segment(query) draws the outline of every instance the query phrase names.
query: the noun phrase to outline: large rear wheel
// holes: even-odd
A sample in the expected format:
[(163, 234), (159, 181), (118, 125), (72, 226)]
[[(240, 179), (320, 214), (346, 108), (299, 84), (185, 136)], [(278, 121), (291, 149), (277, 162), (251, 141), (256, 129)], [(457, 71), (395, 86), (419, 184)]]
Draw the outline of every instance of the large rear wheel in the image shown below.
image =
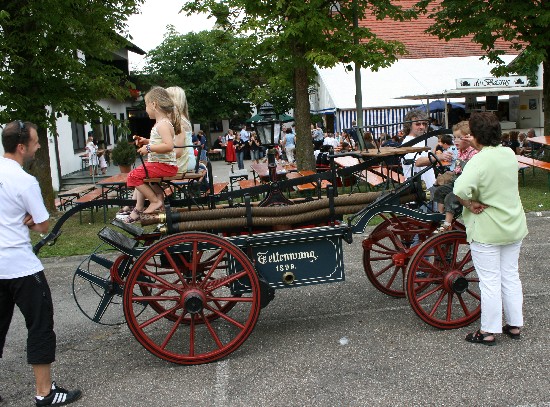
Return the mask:
[[(195, 232), (171, 235), (145, 250), (135, 262), (126, 282), (124, 293), (124, 311), (127, 323), (136, 339), (148, 350), (159, 358), (179, 364), (197, 364), (211, 362), (226, 356), (238, 348), (251, 333), (257, 321), (260, 309), (260, 294), (258, 277), (250, 261), (240, 249), (225, 239), (208, 233)], [(145, 303), (151, 305), (141, 315), (134, 311), (136, 305)]]

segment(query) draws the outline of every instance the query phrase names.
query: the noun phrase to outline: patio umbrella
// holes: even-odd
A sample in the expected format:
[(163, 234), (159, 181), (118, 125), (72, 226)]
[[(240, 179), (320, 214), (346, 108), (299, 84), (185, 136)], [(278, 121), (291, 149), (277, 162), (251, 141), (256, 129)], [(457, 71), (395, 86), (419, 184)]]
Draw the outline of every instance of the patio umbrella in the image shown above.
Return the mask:
[[(418, 110), (425, 111), (429, 110), (430, 113), (444, 112), (446, 110), (445, 107), (445, 102), (441, 100), (436, 100), (432, 101), (427, 105), (424, 104), (417, 107)], [(455, 103), (447, 102), (447, 105), (450, 105), (451, 109), (465, 109), (465, 105), (457, 103)]]
[[(284, 114), (281, 114), (277, 116), (278, 120), (279, 121), (283, 123), (289, 122), (294, 120), (294, 118), (288, 115)], [(246, 120), (246, 123), (252, 123), (256, 122), (264, 120), (263, 119), (263, 115), (259, 114), (257, 114)]]

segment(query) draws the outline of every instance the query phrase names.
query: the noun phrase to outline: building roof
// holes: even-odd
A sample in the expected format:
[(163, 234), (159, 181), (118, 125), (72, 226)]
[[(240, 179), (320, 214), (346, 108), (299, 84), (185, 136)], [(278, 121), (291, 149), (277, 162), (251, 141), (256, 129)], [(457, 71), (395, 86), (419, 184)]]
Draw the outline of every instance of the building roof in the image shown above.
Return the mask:
[[(426, 29), (434, 22), (426, 15), (422, 15), (416, 20), (406, 22), (394, 21), (390, 19), (376, 20), (374, 16), (368, 14), (364, 19), (359, 22), (359, 26), (366, 26), (383, 39), (386, 40), (397, 40), (405, 44), (408, 54), (401, 57), (407, 59), (438, 58), (454, 57), (477, 56), (484, 54), (480, 45), (472, 42), (472, 36), (457, 39), (453, 39), (447, 42), (436, 37), (425, 33)], [(496, 40), (495, 47), (500, 50), (504, 50), (507, 55), (518, 55), (519, 51), (510, 48), (510, 43), (500, 40)], [(401, 5), (405, 8), (411, 8), (417, 0), (395, 0), (391, 2)], [(438, 5), (441, 1), (433, 1), (428, 8), (429, 10)]]

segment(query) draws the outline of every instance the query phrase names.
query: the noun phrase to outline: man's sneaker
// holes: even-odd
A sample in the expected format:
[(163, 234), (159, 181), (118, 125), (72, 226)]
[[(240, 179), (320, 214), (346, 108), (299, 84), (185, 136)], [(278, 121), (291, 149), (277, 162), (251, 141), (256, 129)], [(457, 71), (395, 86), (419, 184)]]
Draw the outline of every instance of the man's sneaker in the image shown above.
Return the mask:
[(59, 406), (66, 405), (72, 403), (76, 401), (80, 398), (82, 394), (80, 390), (73, 390), (69, 391), (56, 385), (55, 382), (52, 382), (52, 386), (49, 395), (44, 397), (38, 396), (35, 397), (36, 406)]

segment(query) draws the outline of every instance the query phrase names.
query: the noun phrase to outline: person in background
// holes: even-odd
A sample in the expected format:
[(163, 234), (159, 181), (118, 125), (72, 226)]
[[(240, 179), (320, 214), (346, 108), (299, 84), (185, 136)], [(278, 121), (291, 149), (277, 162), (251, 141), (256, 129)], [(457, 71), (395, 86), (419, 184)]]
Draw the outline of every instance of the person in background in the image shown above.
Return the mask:
[(225, 137), (226, 137), (226, 155), (225, 159), (227, 164), (229, 165), (237, 161), (235, 150), (234, 143), (235, 136), (233, 130), (229, 129)]
[(212, 148), (216, 150), (220, 150), (220, 155), (223, 160), (225, 158), (225, 154), (224, 137), (220, 135), (219, 135), (212, 145)]
[(365, 131), (363, 136), (365, 143), (365, 148), (368, 149), (376, 149), (376, 147), (374, 143), (372, 133), (368, 132), (370, 131)]
[(357, 147), (357, 145), (354, 140), (347, 131), (343, 131), (340, 143), (342, 150), (344, 149), (344, 143), (347, 143), (347, 151), (355, 151)]
[(439, 153), (436, 148), (435, 152), (438, 157), (445, 152), (449, 152), (453, 155), (447, 166), (449, 171), (454, 171), (456, 166), (456, 162), (458, 157), (458, 149), (455, 145), (453, 140), (453, 136), (446, 134), (442, 134), (440, 141), (441, 150)]
[[(517, 161), (513, 151), (500, 145), (501, 139), (501, 127), (497, 116), (488, 112), (475, 112), (470, 118), (469, 123), (472, 139), (470, 144), (480, 152), (470, 160), (460, 176), (455, 182), (453, 191), (463, 206), (463, 217), (474, 266), (478, 276), (481, 295), (481, 325), (480, 329), (467, 335), (465, 339), (469, 342), (487, 345), (496, 345), (495, 333), (503, 333), (514, 339), (521, 339), (520, 331), (523, 324), (523, 299), (522, 286), (519, 276), (519, 257), (522, 241), (528, 233), (525, 214), (522, 205), (518, 188)], [(502, 326), (502, 313), (504, 309), (506, 324)]]
[[(0, 161), (0, 359), (16, 304), (23, 315), (28, 332), (26, 345), (27, 361), (32, 367), (35, 379), (36, 392), (35, 403), (38, 406), (63, 405), (72, 403), (80, 398), (82, 394), (80, 390), (68, 391), (57, 385), (51, 378), (51, 364), (55, 361), (56, 343), (56, 335), (54, 331), (53, 306), (50, 289), (41, 263), (32, 250), (29, 230), (41, 233), (48, 233), (49, 215), (43, 201), (38, 181), (22, 168), (25, 163), (33, 160), (36, 152), (40, 148), (36, 125), (29, 122), (16, 121), (6, 125), (2, 132), (2, 143), (5, 152)], [(10, 370), (3, 369), (5, 374)]]
[[(423, 112), (419, 110), (411, 110), (405, 115), (404, 133), (408, 135), (403, 139), (402, 143), (408, 142), (424, 134), (427, 128), (427, 115)], [(422, 152), (418, 154), (409, 153), (404, 156), (404, 163), (402, 164), (403, 174), (405, 177), (409, 178), (427, 166), (431, 164), (428, 156), (428, 152)], [(430, 170), (422, 174), (421, 178), (425, 183), (427, 189), (431, 189), (435, 182), (435, 176), (434, 172)], [(450, 152), (441, 153), (440, 160), (449, 161), (453, 158)]]
[(203, 130), (199, 130), (197, 136), (198, 141), (201, 148), (200, 156), (199, 160), (206, 161), (207, 159), (207, 140), (206, 135), (205, 135)]
[(354, 142), (356, 146), (359, 146), (359, 138), (357, 128), (356, 129), (357, 124), (355, 120), (353, 120), (351, 126), (352, 126), (348, 131), (349, 134), (351, 138)]
[(325, 138), (323, 142), (323, 146), (330, 146), (334, 148), (338, 147), (339, 144), (335, 138), (333, 133), (328, 133), (326, 138)]
[(235, 148), (236, 158), (238, 165), (238, 169), (240, 170), (244, 169), (244, 152), (245, 142), (242, 141), (240, 133), (237, 133), (233, 142), (234, 148)]
[(294, 163), (295, 159), (294, 155), (296, 146), (296, 137), (292, 132), (291, 128), (287, 128), (285, 136), (282, 141), (283, 141), (283, 146), (285, 150), (288, 163)]
[(510, 138), (508, 146), (510, 148), (514, 151), (514, 154), (519, 155), (521, 154), (520, 151), (519, 135), (519, 131), (511, 130), (509, 133)]
[(314, 146), (314, 150), (320, 150), (320, 149), (324, 142), (324, 134), (318, 122), (312, 132), (312, 137)]
[(89, 174), (91, 177), (94, 173), (96, 175), (98, 174), (97, 170), (99, 162), (98, 163), (98, 158), (97, 154), (98, 148), (93, 137), (93, 132), (89, 131), (88, 136), (87, 143), (85, 147), (89, 164)]
[(244, 143), (242, 149), (244, 154), (243, 159), (250, 159), (250, 153), (249, 146), (250, 134), (246, 129), (246, 125), (242, 125), (240, 135), (241, 141)]
[(261, 147), (261, 143), (256, 133), (257, 132), (252, 131), (250, 134), (249, 146), (250, 150), (251, 158), (255, 163), (259, 163)]
[(471, 146), (470, 130), (468, 121), (461, 121), (453, 127), (453, 133), (458, 151), (457, 157), (454, 168), (443, 174), (438, 176), (436, 180), (436, 186), (434, 190), (434, 200), (438, 206), (438, 211), (445, 214), (445, 219), (442, 225), (433, 233), (441, 233), (452, 229), (452, 222), (455, 215), (457, 216), (463, 211), (457, 198), (452, 191), (456, 180), (462, 172), (468, 162), (478, 151)]
[(107, 168), (108, 166), (105, 158), (106, 150), (102, 150), (97, 152), (99, 166), (102, 175), (105, 175), (107, 170)]

